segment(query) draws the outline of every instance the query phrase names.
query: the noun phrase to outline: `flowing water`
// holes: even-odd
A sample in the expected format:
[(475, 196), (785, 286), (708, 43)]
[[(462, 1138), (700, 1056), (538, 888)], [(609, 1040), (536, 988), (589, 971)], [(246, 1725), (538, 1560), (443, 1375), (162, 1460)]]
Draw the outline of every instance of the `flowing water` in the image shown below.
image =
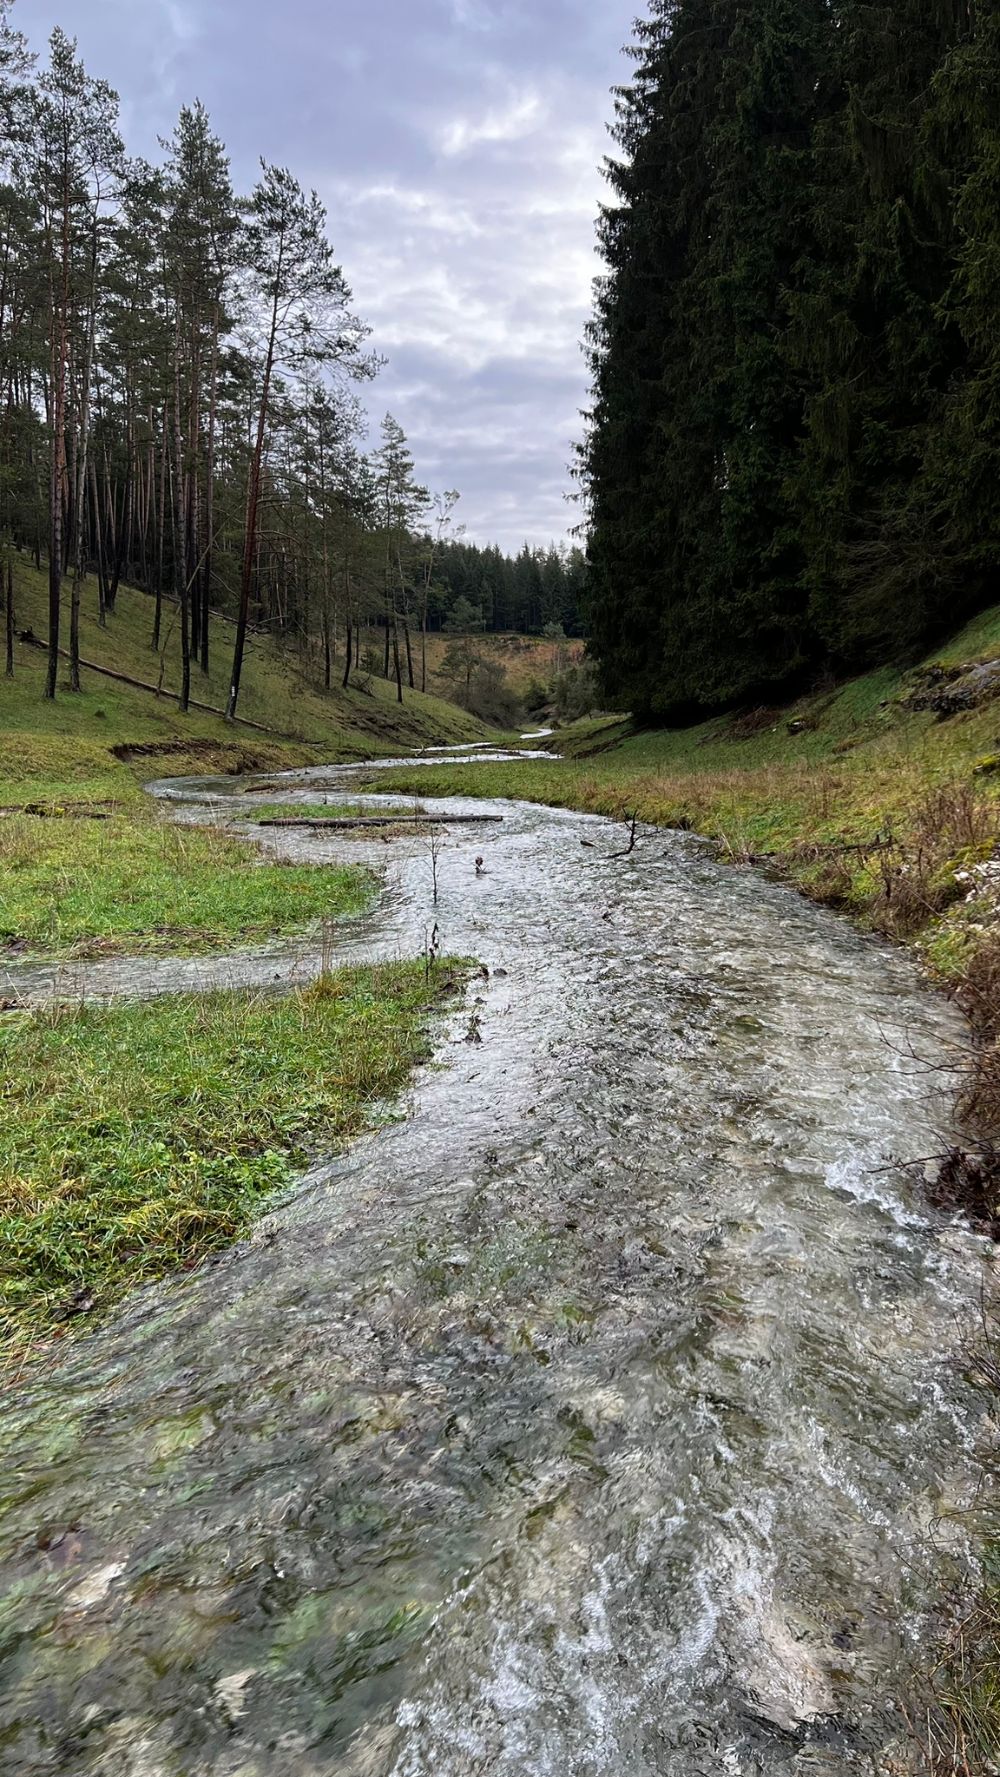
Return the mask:
[[(465, 1004), (440, 1023), (437, 1062), (415, 1081), (404, 1121), (392, 1121), (310, 1175), (243, 1246), (214, 1265), (145, 1292), (15, 1393), (1, 1413), (0, 1771), (32, 1777), (728, 1777), (885, 1771), (903, 1725), (894, 1707), (942, 1590), (965, 1573), (965, 1550), (948, 1517), (974, 1481), (975, 1411), (951, 1354), (975, 1304), (979, 1243), (928, 1213), (898, 1162), (936, 1149), (939, 1077), (922, 1064), (961, 1035), (952, 1012), (923, 989), (909, 960), (760, 878), (721, 867), (697, 840), (642, 830), (633, 853), (609, 823), (532, 806), (448, 802), (447, 811), (502, 813), (503, 825), (454, 830), (445, 837), (434, 908), (428, 843), (271, 830), (260, 844), (280, 855), (372, 860), (386, 872), (377, 910), (341, 929), (345, 959), (420, 954), (436, 923), (443, 949), (483, 961)], [(104, 994), (305, 978), (319, 963), (305, 942), (217, 962), (103, 962), (67, 971), (11, 965), (7, 992)], [(166, 785), (181, 819), (253, 807), (248, 783)], [(267, 800), (350, 800), (351, 774), (326, 771), (282, 779)]]

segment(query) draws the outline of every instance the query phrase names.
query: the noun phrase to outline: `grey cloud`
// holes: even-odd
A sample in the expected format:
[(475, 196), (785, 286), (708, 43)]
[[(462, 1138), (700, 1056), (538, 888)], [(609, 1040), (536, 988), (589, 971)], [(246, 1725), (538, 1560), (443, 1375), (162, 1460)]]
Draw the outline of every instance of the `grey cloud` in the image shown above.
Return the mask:
[(87, 65), (119, 87), (130, 147), (151, 154), (183, 101), (200, 96), (231, 151), (236, 179), (249, 187), (261, 156), (289, 165), (328, 202), (333, 240), (361, 311), (390, 362), (365, 398), (375, 425), (388, 407), (408, 431), (424, 481), (462, 489), (462, 516), (474, 536), (513, 547), (564, 535), (579, 517), (563, 498), (572, 485), (568, 470), (586, 396), (586, 370), (580, 347), (596, 264), (593, 235), (612, 86), (626, 70), (619, 52), (630, 31), (633, 0), (366, 0), (140, 0), (16, 0), (19, 21), (38, 48), (56, 21), (78, 36)]

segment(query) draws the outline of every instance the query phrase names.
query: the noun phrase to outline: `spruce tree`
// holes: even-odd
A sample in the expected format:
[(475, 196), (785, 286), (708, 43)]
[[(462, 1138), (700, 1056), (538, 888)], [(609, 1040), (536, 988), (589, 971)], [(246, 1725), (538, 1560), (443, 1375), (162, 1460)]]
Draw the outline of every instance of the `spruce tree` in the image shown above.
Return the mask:
[(728, 37), (717, 122), (710, 136), (712, 184), (703, 266), (696, 268), (701, 355), (696, 361), (702, 386), (713, 392), (706, 418), (714, 436), (719, 525), (687, 601), (691, 684), (699, 703), (714, 704), (788, 685), (812, 653), (803, 579), (805, 556), (787, 491), (798, 459), (807, 384), (790, 348), (789, 320), (796, 293), (809, 278), (816, 255), (812, 221), (813, 143), (817, 118), (827, 99), (825, 82), (831, 14), (822, 0), (759, 0), (753, 9), (740, 8)]
[[(822, 667), (854, 667), (914, 648), (964, 602), (982, 602), (995, 555), (994, 391), (997, 177), (996, 24), (964, 0), (754, 0), (655, 0), (634, 44), (635, 77), (617, 96), (616, 158), (609, 169), (615, 199), (600, 218), (605, 265), (590, 336), (594, 412), (581, 468), (590, 507), (590, 628), (609, 697), (648, 716), (673, 716), (774, 694)], [(981, 573), (967, 572), (978, 529)]]
[(831, 662), (839, 668), (860, 665), (912, 648), (931, 629), (946, 593), (932, 534), (912, 496), (925, 451), (933, 405), (957, 367), (957, 339), (940, 312), (952, 276), (948, 180), (937, 178), (922, 148), (936, 72), (962, 26), (965, 0), (897, 0), (891, 5), (841, 0), (831, 68), (840, 98), (817, 132), (815, 222), (820, 251), (813, 277), (797, 309), (797, 344), (812, 387), (807, 408), (807, 441), (793, 487), (806, 555), (811, 617)]
[[(703, 545), (706, 508), (713, 506), (711, 465), (697, 458), (707, 427), (689, 428), (694, 389), (683, 368), (690, 351), (684, 289), (689, 252), (703, 225), (710, 180), (706, 151), (706, 125), (713, 115), (722, 66), (714, 0), (655, 0), (649, 19), (637, 25), (632, 81), (618, 89), (613, 137), (620, 154), (606, 165), (615, 200), (600, 213), (599, 237), (607, 270), (599, 285), (589, 339), (594, 399), (581, 467), (590, 511), (588, 625), (609, 701), (651, 712), (667, 708), (685, 670), (674, 657), (667, 687), (665, 664), (683, 627), (683, 587), (675, 576), (679, 557), (688, 568)], [(690, 431), (679, 454), (677, 437)]]
[(957, 43), (936, 76), (927, 131), (926, 155), (953, 206), (953, 275), (941, 310), (943, 319), (961, 341), (961, 361), (932, 414), (923, 469), (913, 496), (937, 542), (938, 582), (947, 588), (949, 617), (960, 616), (998, 598), (1000, 556), (1000, 17), (984, 8), (966, 22)]
[(788, 349), (789, 302), (811, 252), (812, 129), (823, 94), (822, 67), (828, 13), (819, 0), (761, 0), (751, 19), (732, 0), (685, 0), (657, 8), (638, 36), (636, 78), (619, 96), (616, 138), (624, 154), (610, 172), (620, 201), (602, 217), (602, 242), (609, 269), (592, 331), (595, 407), (584, 469), (591, 503), (592, 628), (609, 693), (660, 716), (731, 699), (794, 674), (808, 652), (800, 549), (786, 494), (802, 427), (805, 382)]

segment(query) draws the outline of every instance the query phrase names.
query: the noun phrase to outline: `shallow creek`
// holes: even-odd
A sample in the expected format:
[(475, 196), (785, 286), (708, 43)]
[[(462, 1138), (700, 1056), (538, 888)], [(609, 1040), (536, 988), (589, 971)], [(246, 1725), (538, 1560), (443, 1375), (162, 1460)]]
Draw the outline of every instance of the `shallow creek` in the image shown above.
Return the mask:
[[(268, 829), (259, 843), (279, 856), (368, 860), (386, 872), (377, 909), (337, 931), (341, 959), (421, 954), (436, 923), (443, 951), (478, 957), (489, 971), (439, 1026), (437, 1062), (416, 1079), (406, 1112), (311, 1174), (231, 1256), (149, 1291), (11, 1394), (0, 1412), (0, 1771), (32, 1777), (692, 1777), (893, 1771), (904, 1724), (894, 1705), (929, 1633), (928, 1608), (965, 1573), (963, 1545), (948, 1516), (974, 1486), (975, 1412), (952, 1354), (976, 1307), (981, 1242), (929, 1214), (895, 1160), (933, 1153), (944, 1112), (927, 1065), (962, 1034), (951, 1010), (921, 987), (911, 961), (761, 878), (722, 867), (697, 840), (646, 829), (631, 856), (609, 822), (525, 805), (447, 802), (446, 811), (502, 813), (503, 825), (453, 829), (444, 836), (435, 909), (428, 842)], [(316, 940), (213, 960), (10, 966), (2, 988), (31, 1000), (307, 979), (320, 966)], [(327, 769), (276, 780), (263, 798), (238, 779), (159, 785), (181, 819), (234, 818), (263, 800), (313, 804), (355, 798), (352, 771)]]

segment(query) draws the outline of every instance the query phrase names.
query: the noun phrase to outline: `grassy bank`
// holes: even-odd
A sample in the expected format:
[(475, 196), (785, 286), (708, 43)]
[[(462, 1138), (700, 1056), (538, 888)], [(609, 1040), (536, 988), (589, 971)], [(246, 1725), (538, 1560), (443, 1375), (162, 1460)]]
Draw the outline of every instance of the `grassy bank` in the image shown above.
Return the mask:
[(217, 831), (172, 826), (141, 809), (104, 820), (12, 817), (0, 821), (0, 952), (81, 957), (111, 954), (195, 954), (253, 942), (359, 912), (372, 898), (376, 882), (368, 872), (341, 866), (317, 867), (261, 863), (255, 846)]
[(413, 1064), (426, 1053), (426, 1014), (456, 978), (443, 966), (427, 981), (423, 963), (341, 971), (292, 996), (272, 997), (235, 992), (24, 1015), (0, 1020), (0, 1327), (5, 1338), (19, 1342), (70, 1326), (113, 1303), (131, 1286), (196, 1262), (244, 1233), (267, 1196), (286, 1184), (319, 1144), (326, 1153), (365, 1127), (375, 1106), (400, 1091)]
[[(83, 691), (75, 696), (62, 684), (55, 702), (43, 700), (45, 654), (25, 640), (18, 643), (14, 679), (0, 678), (0, 948), (79, 955), (101, 950), (196, 951), (252, 941), (357, 910), (370, 892), (370, 880), (361, 873), (261, 865), (254, 849), (220, 833), (178, 832), (142, 792), (141, 784), (152, 777), (285, 769), (296, 765), (389, 755), (421, 746), (449, 744), (481, 736), (483, 726), (453, 706), (408, 692), (400, 709), (393, 688), (376, 679), (349, 691), (324, 692), (305, 675), (301, 661), (268, 638), (253, 637), (249, 647), (240, 712), (263, 727), (232, 726), (200, 710), (183, 715), (172, 700), (83, 670)], [(125, 586), (105, 630), (96, 623), (96, 588), (83, 591), (82, 656), (131, 677), (171, 688), (177, 636), (169, 641), (169, 664), (151, 650), (152, 600)], [(18, 631), (44, 635), (46, 584), (23, 558), (17, 564), (15, 598)], [(193, 671), (193, 697), (222, 705), (232, 646), (231, 626), (217, 619), (212, 672)], [(164, 639), (174, 619), (167, 608)]]
[[(162, 696), (84, 669), (80, 694), (70, 693), (66, 667), (55, 702), (44, 701), (45, 654), (27, 641), (17, 642), (14, 679), (0, 678), (0, 807), (80, 805), (97, 802), (136, 803), (141, 780), (159, 776), (247, 770), (279, 770), (301, 764), (386, 756), (430, 745), (451, 744), (483, 736), (483, 725), (447, 702), (406, 691), (404, 705), (397, 704), (395, 688), (379, 678), (363, 679), (346, 693), (337, 684), (327, 693), (297, 655), (266, 636), (249, 638), (239, 714), (259, 726), (227, 725), (221, 717), (194, 708), (185, 715), (167, 693), (177, 690), (177, 645), (169, 606), (164, 620), (165, 657), (151, 650), (152, 600), (125, 586), (105, 630), (96, 622), (97, 589), (90, 583), (84, 588), (81, 651), (86, 660), (152, 686), (162, 685)], [(214, 653), (208, 675), (193, 667), (191, 697), (221, 709), (225, 702), (233, 640), (232, 625), (219, 617), (213, 621)], [(45, 634), (46, 581), (21, 557), (16, 566), (15, 605), (18, 633)]]
[[(101, 1310), (135, 1283), (193, 1262), (244, 1232), (266, 1195), (288, 1180), (316, 1142), (326, 1151), (364, 1126), (373, 1103), (397, 1091), (424, 1046), (423, 1017), (442, 986), (424, 981), (423, 966), (347, 973), (288, 999), (229, 994), (1, 1017), (0, 1220), (0, 1319), (17, 1342), (77, 1324), (92, 1302)], [(161, 695), (84, 668), (82, 693), (70, 693), (65, 671), (54, 703), (43, 700), (45, 653), (25, 638), (17, 643), (14, 679), (0, 678), (0, 953), (86, 956), (116, 952), (191, 953), (245, 944), (354, 913), (370, 900), (374, 880), (366, 870), (268, 863), (253, 843), (216, 828), (177, 827), (141, 790), (150, 777), (284, 769), (467, 741), (483, 735), (483, 726), (449, 704), (408, 692), (400, 709), (393, 688), (375, 679), (326, 693), (298, 656), (262, 636), (249, 639), (238, 725), (171, 700), (178, 650), (172, 610), (165, 611), (163, 657), (151, 650), (152, 601), (124, 586), (105, 631), (96, 622), (96, 588), (84, 588), (82, 656), (96, 665), (161, 688)], [(212, 671), (193, 670), (192, 697), (221, 708), (228, 684), (233, 628), (214, 620)], [(16, 565), (17, 632), (45, 633), (46, 583), (23, 558)]]

